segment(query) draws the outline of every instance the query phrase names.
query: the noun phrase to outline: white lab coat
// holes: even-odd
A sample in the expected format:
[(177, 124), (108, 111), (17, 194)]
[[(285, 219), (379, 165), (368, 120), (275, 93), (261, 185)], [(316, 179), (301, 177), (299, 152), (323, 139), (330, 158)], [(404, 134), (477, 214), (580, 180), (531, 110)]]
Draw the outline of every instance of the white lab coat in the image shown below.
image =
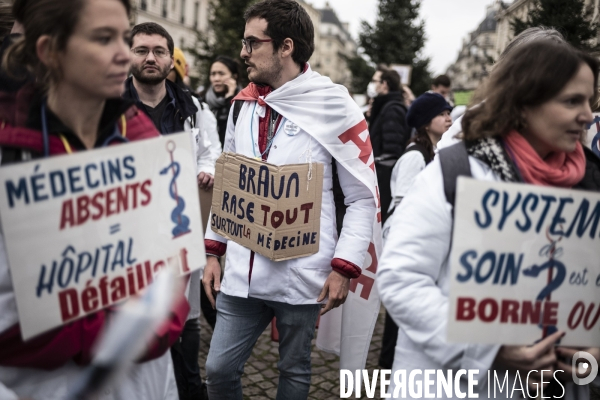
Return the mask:
[[(210, 227), (210, 219), (205, 238), (227, 243), (227, 255), (224, 276), (220, 290), (227, 295), (242, 297), (250, 297), (293, 304), (316, 304), (319, 295), (328, 276), (332, 272), (331, 264), (332, 258), (339, 258), (353, 263), (358, 266), (363, 266), (371, 238), (373, 221), (376, 211), (371, 190), (337, 162), (338, 174), (347, 207), (342, 234), (338, 241), (335, 210), (332, 189), (332, 156), (317, 140), (300, 128), (296, 134), (288, 135), (283, 128), (286, 122), (285, 118), (281, 123), (270, 150), (267, 162), (276, 165), (306, 163), (309, 152), (313, 161), (324, 164), (324, 176), (320, 228), (319, 253), (310, 256), (284, 261), (275, 262), (255, 253), (251, 279), (249, 283), (250, 250), (213, 232)], [(246, 101), (242, 108), (235, 126), (230, 115), (224, 147), (224, 152), (235, 152), (252, 158), (257, 156), (254, 143), (258, 140), (258, 127), (259, 117), (254, 106), (255, 102)]]
[(222, 146), (219, 139), (216, 119), (206, 103), (200, 103), (195, 97), (191, 97), (198, 110), (195, 120), (195, 128), (192, 124), (192, 119), (190, 116), (184, 123), (184, 130), (191, 133), (195, 147), (195, 158), (197, 169), (197, 175), (201, 172), (209, 173), (214, 176), (216, 161), (220, 155)]

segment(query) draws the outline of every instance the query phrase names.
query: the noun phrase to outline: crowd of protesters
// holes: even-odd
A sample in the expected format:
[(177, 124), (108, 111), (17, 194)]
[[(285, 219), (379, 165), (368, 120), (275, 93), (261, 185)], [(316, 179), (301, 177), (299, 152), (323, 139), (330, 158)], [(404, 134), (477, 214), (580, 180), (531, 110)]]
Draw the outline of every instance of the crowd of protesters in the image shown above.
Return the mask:
[[(15, 0), (12, 5), (0, 0), (1, 67), (0, 72), (0, 145), (2, 166), (184, 132), (190, 136), (198, 188), (209, 192), (215, 184), (215, 164), (223, 151), (276, 165), (321, 162), (324, 166), (318, 252), (309, 256), (276, 262), (208, 229), (205, 234), (206, 268), (191, 273), (185, 293), (178, 293), (169, 315), (132, 369), (100, 394), (99, 399), (243, 399), (241, 376), (258, 338), (272, 320), (279, 333), (278, 400), (307, 400), (311, 381), (311, 344), (318, 318), (345, 304), (353, 280), (360, 278), (374, 244), (384, 242), (375, 283), (387, 311), (380, 366), (394, 371), (479, 369), (482, 377), (489, 371), (521, 372), (540, 385), (547, 385), (538, 370), (562, 370), (558, 377), (569, 400), (589, 397), (589, 387), (573, 385), (571, 359), (578, 349), (558, 345), (565, 332), (555, 331), (531, 346), (460, 344), (447, 342), (450, 249), (452, 240), (454, 198), (448, 198), (448, 185), (455, 190), (456, 176), (448, 178), (442, 160), (462, 160), (476, 180), (512, 182), (598, 192), (600, 188), (600, 118), (597, 111), (599, 61), (569, 45), (555, 29), (532, 28), (522, 33), (507, 47), (464, 115), (452, 123), (451, 83), (447, 76), (436, 77), (430, 90), (415, 98), (395, 70), (379, 66), (367, 90), (372, 103), (365, 117), (344, 88), (312, 70), (308, 62), (314, 51), (314, 28), (307, 12), (295, 0), (261, 0), (245, 11), (240, 50), (241, 63), (224, 55), (212, 61), (207, 87), (201, 94), (190, 90), (187, 61), (167, 30), (155, 22), (130, 26), (131, 0)], [(14, 288), (2, 232), (0, 236), (0, 399), (65, 399), (86, 365), (94, 358), (94, 345), (111, 320), (112, 306), (25, 341), (22, 337)], [(198, 363), (201, 309), (214, 331), (206, 365), (206, 382), (202, 382)], [(250, 85), (240, 86), (240, 63), (247, 69)], [(587, 347), (585, 351), (600, 360), (600, 349)], [(486, 399), (484, 378), (475, 391)], [(466, 381), (460, 380), (460, 387), (467, 393)]]

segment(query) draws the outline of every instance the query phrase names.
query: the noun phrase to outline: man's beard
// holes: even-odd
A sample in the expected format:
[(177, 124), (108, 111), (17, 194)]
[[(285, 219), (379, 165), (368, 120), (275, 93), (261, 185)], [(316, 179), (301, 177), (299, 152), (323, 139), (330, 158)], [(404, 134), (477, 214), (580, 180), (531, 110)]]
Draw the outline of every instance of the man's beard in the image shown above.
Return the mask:
[(279, 59), (274, 54), (271, 60), (272, 62), (270, 67), (266, 70), (258, 71), (254, 65), (253, 67), (254, 71), (256, 71), (253, 77), (249, 77), (250, 81), (258, 85), (264, 85), (273, 86), (273, 82), (274, 83), (280, 80), (282, 73), (283, 68)]
[(158, 71), (158, 75), (155, 74), (150, 76), (144, 74), (144, 64), (140, 67), (132, 65), (131, 68), (131, 72), (137, 81), (141, 83), (151, 85), (155, 85), (160, 83), (164, 81), (168, 75), (170, 71), (169, 69), (162, 70), (160, 66), (156, 65)]

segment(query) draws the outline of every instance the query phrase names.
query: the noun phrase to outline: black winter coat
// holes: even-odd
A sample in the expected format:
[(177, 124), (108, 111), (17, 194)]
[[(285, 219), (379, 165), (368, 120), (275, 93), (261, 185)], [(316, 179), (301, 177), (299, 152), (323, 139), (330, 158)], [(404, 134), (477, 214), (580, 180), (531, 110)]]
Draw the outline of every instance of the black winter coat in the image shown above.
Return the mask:
[(410, 129), (406, 122), (406, 115), (407, 109), (404, 104), (401, 92), (391, 92), (386, 95), (381, 95), (375, 98), (373, 103), (370, 121), (369, 131), (373, 148), (374, 157), (379, 157), (383, 154), (392, 155), (394, 159), (398, 159), (402, 154), (407, 144), (410, 137)]

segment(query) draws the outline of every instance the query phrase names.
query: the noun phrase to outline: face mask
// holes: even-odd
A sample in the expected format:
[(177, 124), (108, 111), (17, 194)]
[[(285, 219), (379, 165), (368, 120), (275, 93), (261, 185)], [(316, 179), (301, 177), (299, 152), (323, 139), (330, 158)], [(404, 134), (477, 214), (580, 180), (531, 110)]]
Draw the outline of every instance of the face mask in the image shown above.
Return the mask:
[(376, 90), (376, 83), (372, 82), (370, 82), (367, 87), (367, 96), (369, 96), (371, 98), (377, 97), (378, 94)]

